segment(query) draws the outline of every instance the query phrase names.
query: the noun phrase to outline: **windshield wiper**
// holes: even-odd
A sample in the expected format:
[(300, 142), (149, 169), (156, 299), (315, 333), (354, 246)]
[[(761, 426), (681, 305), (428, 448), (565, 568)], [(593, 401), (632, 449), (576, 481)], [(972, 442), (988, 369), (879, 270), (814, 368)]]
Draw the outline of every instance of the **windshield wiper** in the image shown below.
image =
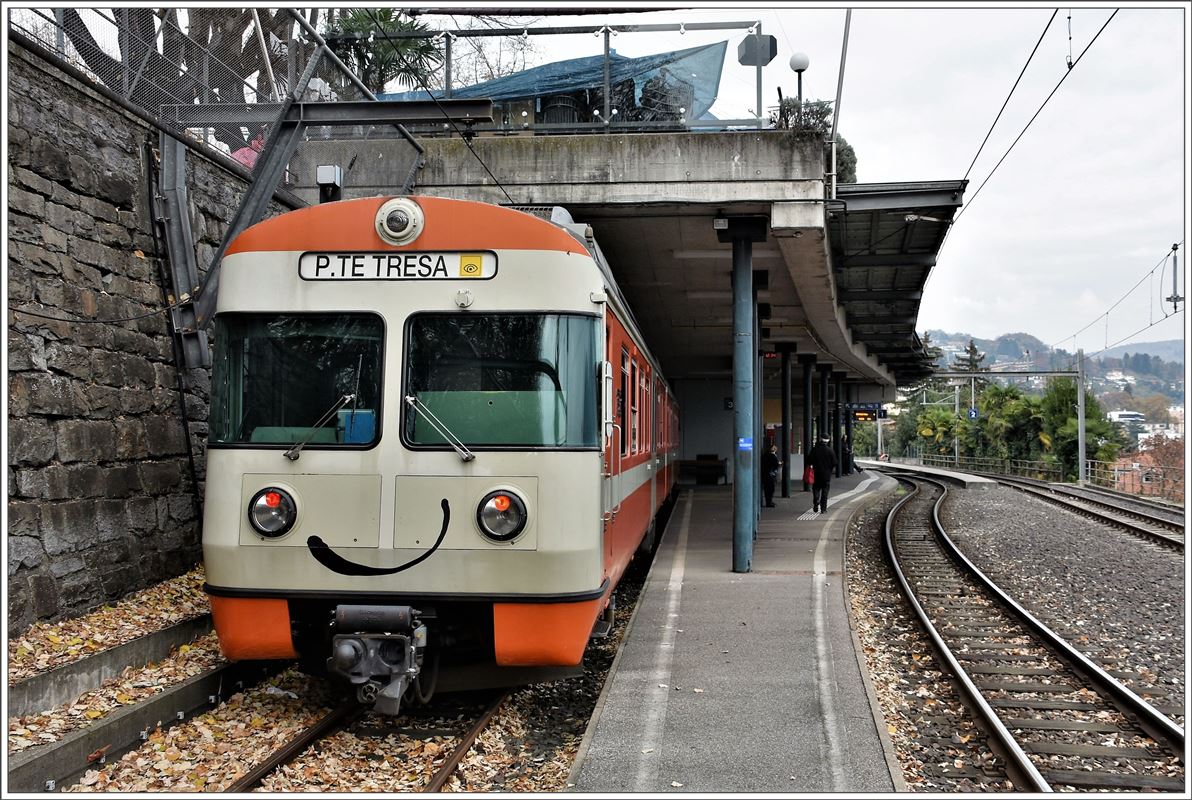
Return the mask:
[(306, 443), (308, 443), (333, 415), (344, 405), (355, 398), (355, 394), (345, 394), (340, 397), (326, 413), (319, 418), (305, 438), (295, 444), (284, 453), (285, 458), (294, 461), (298, 459), (300, 452)]
[(434, 414), (420, 401), (414, 395), (410, 395), (405, 398), (408, 405), (425, 419), (447, 442), (459, 455), (464, 462), (472, 461), (475, 456)]

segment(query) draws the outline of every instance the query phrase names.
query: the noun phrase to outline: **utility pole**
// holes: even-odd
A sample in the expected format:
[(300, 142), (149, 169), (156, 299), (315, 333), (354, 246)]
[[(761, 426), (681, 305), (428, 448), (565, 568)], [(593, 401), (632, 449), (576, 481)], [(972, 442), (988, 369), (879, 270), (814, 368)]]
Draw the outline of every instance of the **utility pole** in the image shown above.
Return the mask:
[[(959, 442), (958, 427), (954, 425), (954, 456), (957, 469), (959, 466)], [(954, 413), (957, 419), (959, 419), (959, 383), (954, 385)]]
[(1078, 420), (1078, 485), (1083, 486), (1086, 481), (1086, 435), (1085, 416), (1084, 363), (1083, 349), (1079, 349), (1077, 362)]
[(1178, 286), (1178, 243), (1172, 245), (1173, 269), (1172, 277), (1173, 283), (1173, 291), (1171, 296), (1165, 299), (1173, 304), (1173, 313), (1178, 311), (1178, 304), (1183, 298), (1179, 295)]

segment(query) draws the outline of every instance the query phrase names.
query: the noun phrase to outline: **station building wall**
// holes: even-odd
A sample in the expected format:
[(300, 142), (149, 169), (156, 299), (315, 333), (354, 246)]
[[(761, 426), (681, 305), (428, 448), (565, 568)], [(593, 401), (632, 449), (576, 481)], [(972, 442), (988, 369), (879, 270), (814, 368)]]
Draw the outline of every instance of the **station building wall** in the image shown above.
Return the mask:
[[(147, 196), (146, 143), (158, 144), (158, 132), (11, 41), (8, 62), (8, 373), (8, 604), (10, 636), (37, 620), (73, 616), (194, 567), (200, 559), (200, 517), (198, 511), (207, 427), (209, 376), (205, 369), (185, 371), (181, 383), (190, 437), (185, 436), (171, 334), (164, 314), (150, 314), (167, 303), (154, 248)], [(207, 264), (245, 188), (243, 180), (191, 151), (187, 159), (192, 222), (200, 264)], [(24, 311), (85, 321), (141, 317), (121, 323), (63, 322), (29, 316)]]
[(672, 383), (679, 404), (681, 424), (681, 459), (696, 459), (698, 455), (716, 453), (718, 458), (728, 459), (727, 480), (731, 484), (734, 435), (733, 420), (733, 411), (726, 407), (726, 401), (732, 398), (732, 382), (727, 380), (713, 380), (681, 379)]

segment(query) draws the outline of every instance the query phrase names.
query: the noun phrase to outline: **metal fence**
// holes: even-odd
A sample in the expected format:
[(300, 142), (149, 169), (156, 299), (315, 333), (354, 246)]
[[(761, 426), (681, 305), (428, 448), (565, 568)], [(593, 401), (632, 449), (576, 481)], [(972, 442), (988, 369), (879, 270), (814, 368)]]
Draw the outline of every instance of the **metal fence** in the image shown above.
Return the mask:
[(921, 460), (922, 465), (960, 471), (1023, 477), (1049, 481), (1063, 481), (1063, 470), (1058, 464), (1039, 461), (994, 459), (990, 458), (962, 457), (958, 459), (954, 456), (944, 455), (924, 455)]
[(1185, 480), (1184, 469), (1151, 465), (1140, 462), (1116, 463), (1088, 460), (1086, 464), (1089, 483), (1107, 489), (1127, 494), (1160, 499), (1183, 505), (1185, 497)]

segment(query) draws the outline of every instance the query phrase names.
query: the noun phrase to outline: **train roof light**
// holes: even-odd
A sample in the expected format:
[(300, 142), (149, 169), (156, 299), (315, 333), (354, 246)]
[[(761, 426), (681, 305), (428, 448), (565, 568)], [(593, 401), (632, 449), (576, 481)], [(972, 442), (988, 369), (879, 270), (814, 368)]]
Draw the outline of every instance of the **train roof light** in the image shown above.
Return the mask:
[(420, 235), (425, 225), (425, 216), (420, 206), (409, 198), (401, 197), (391, 199), (382, 204), (378, 210), (375, 221), (377, 233), (386, 241), (395, 245), (402, 245), (410, 243)]

